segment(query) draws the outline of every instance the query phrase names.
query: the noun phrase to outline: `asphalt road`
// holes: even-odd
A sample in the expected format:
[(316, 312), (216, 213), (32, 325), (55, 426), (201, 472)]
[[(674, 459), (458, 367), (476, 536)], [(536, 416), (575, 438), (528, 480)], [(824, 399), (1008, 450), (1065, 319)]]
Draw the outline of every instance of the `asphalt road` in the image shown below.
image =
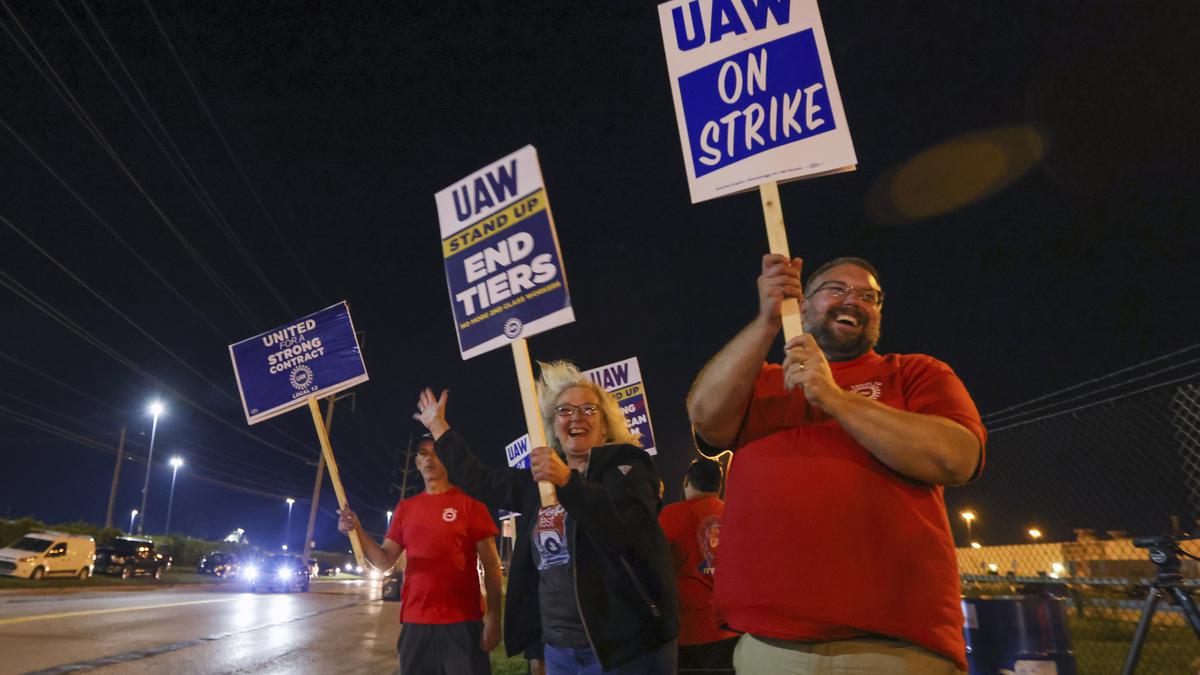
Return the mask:
[(248, 593), (217, 586), (192, 586), (150, 591), (109, 591), (0, 595), (0, 670), (1, 674), (39, 672), (54, 673), (93, 669), (114, 673), (397, 673), (395, 645), (399, 633), (398, 604), (381, 602), (378, 582), (352, 581), (322, 581), (313, 583), (309, 593)]

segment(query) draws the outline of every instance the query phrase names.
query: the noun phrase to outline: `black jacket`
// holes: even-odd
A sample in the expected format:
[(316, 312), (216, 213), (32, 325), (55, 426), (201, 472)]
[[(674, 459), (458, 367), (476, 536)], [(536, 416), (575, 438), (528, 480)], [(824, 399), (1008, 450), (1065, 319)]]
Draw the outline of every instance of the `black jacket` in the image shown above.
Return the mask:
[[(557, 490), (558, 498), (576, 526), (570, 547), (577, 599), (586, 631), (602, 667), (607, 670), (629, 662), (678, 637), (677, 597), (668, 544), (656, 518), (659, 477), (649, 454), (633, 445), (609, 445), (592, 449), (585, 477), (573, 470), (567, 485)], [(519, 533), (509, 572), (504, 628), (506, 650), (511, 657), (542, 638), (539, 601), (539, 579), (530, 546), (540, 502), (537, 485), (528, 469), (486, 467), (471, 453), (464, 439), (451, 429), (436, 442), (436, 452), (447, 469), (451, 483), (490, 506), (521, 513)]]

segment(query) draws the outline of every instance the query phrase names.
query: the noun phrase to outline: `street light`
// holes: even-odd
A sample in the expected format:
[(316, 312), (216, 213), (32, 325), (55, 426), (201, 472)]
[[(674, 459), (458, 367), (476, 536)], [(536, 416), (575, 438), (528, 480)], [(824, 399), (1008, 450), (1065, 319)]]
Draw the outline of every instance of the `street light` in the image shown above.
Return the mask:
[(975, 541), (971, 541), (970, 545), (972, 549), (981, 549), (982, 547), (980, 543)]
[(976, 519), (976, 515), (971, 511), (962, 511), (959, 516), (966, 522), (968, 536), (967, 538), (970, 542), (972, 531), (972, 524), (974, 519)]
[(152, 430), (148, 453), (144, 482), (142, 493), (142, 500), (140, 512), (141, 517), (138, 523), (138, 535), (144, 534), (145, 515), (147, 507), (147, 502), (149, 479), (152, 462), (157, 423), (160, 415), (164, 412), (164, 406), (160, 401), (156, 400), (149, 405), (148, 411), (153, 417)]
[(290, 520), (292, 512), (292, 508), (295, 502), (295, 499), (289, 497), (285, 500), (288, 506), (288, 513), (285, 528), (285, 540), (283, 546), (283, 550), (287, 551), (287, 542), (290, 538)]
[(386, 516), (387, 528), (390, 529), (390, 522), (393, 516), (393, 511), (388, 511), (386, 512)]
[(173, 495), (175, 487), (177, 471), (184, 463), (181, 457), (175, 456), (170, 459), (169, 463), (172, 468), (172, 478), (165, 529), (164, 530), (164, 535), (169, 535), (169, 528), (171, 517), (173, 502)]
[(129, 533), (132, 534), (133, 530), (134, 520), (139, 512), (138, 509), (132, 509), (130, 514), (130, 518)]
[(1027, 533), (1035, 542), (1041, 538), (1043, 534), (1040, 529), (1036, 528), (1029, 528)]

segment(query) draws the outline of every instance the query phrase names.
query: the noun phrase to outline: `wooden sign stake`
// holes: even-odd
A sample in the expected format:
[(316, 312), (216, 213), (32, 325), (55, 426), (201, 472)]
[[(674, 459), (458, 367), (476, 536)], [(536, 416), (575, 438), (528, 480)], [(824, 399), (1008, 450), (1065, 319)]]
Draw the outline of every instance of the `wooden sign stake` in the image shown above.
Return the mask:
[[(341, 509), (348, 509), (348, 503), (326, 429), (316, 397), (308, 398), (308, 404), (320, 442), (324, 459)], [(348, 533), (358, 566), (366, 567), (358, 530)]]
[[(771, 181), (759, 186), (769, 244), (770, 253), (782, 255), (791, 260), (777, 182)], [(803, 330), (798, 299), (785, 297), (782, 308), (782, 320), (785, 342), (802, 334)]]
[[(511, 343), (513, 354), (531, 448), (547, 446), (546, 438), (538, 402), (531, 361), (526, 339), (520, 338)], [(547, 507), (558, 503), (554, 485), (546, 481), (538, 481), (541, 506)]]

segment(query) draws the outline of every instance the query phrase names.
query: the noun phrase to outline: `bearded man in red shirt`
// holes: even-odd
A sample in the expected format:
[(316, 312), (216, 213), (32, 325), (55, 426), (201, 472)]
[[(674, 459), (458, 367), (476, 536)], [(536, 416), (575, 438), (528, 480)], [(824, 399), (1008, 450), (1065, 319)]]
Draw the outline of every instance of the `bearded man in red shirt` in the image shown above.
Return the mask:
[[(923, 354), (876, 354), (884, 297), (875, 268), (862, 258), (839, 258), (821, 267), (802, 285), (800, 260), (769, 254), (763, 257), (757, 316), (706, 365), (693, 385), (687, 407), (699, 444), (709, 449), (735, 451), (728, 482), (714, 595), (717, 610), (730, 628), (744, 633), (733, 656), (737, 671), (766, 675), (832, 672), (833, 664), (866, 672), (911, 673), (953, 673), (966, 670), (959, 578), (953, 541), (943, 499), (943, 487), (973, 480), (983, 467), (986, 434), (977, 410), (961, 381), (946, 364)], [(799, 299), (805, 333), (786, 342), (783, 364), (764, 363), (781, 327), (784, 299)]]

